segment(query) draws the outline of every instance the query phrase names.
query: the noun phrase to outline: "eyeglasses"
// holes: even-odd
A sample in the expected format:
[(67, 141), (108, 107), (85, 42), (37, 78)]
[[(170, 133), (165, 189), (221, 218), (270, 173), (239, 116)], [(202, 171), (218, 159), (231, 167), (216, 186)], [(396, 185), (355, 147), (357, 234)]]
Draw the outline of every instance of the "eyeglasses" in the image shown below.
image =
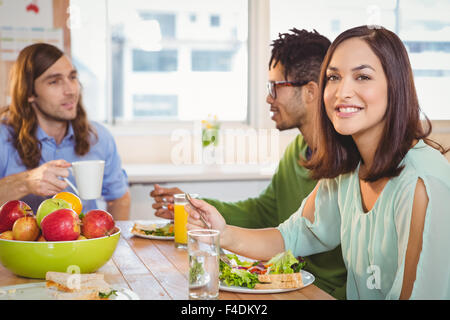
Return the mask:
[(276, 91), (276, 87), (279, 86), (288, 86), (299, 87), (304, 85), (308, 83), (308, 81), (302, 81), (298, 82), (294, 81), (269, 81), (267, 82), (267, 86), (268, 94), (274, 99), (276, 99), (277, 96)]

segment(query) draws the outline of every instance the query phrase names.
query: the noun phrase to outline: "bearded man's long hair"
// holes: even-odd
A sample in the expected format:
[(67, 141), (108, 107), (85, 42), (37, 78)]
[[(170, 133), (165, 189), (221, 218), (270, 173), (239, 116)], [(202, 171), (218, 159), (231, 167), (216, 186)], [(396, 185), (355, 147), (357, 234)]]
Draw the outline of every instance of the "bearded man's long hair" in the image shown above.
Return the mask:
[[(65, 54), (59, 49), (52, 45), (44, 43), (39, 43), (28, 46), (21, 51), (16, 61), (11, 70), (10, 79), (10, 91), (11, 101), (10, 105), (0, 110), (0, 121), (10, 127), (12, 131), (12, 142), (20, 157), (23, 163), (29, 170), (38, 167), (41, 159), (41, 143), (36, 137), (36, 133), (38, 126), (37, 118), (34, 110), (28, 99), (35, 94), (34, 82), (41, 75), (60, 58)], [(81, 94), (77, 106), (77, 115), (74, 120), (70, 121), (73, 128), (75, 140), (75, 145), (74, 150), (77, 155), (84, 155), (89, 152), (93, 137), (97, 138), (95, 130), (89, 123), (87, 118), (87, 114), (82, 104)]]

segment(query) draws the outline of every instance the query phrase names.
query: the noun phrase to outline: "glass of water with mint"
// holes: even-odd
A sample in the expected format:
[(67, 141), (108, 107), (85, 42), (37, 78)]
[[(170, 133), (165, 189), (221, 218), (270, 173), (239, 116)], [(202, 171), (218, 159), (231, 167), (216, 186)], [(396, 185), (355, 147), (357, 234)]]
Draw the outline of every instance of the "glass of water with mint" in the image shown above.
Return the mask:
[(219, 237), (220, 233), (218, 230), (206, 229), (202, 229), (200, 230), (192, 230), (188, 231), (188, 245), (189, 267), (189, 273), (188, 277), (189, 285), (189, 299), (194, 300), (207, 300), (218, 299), (219, 293), (219, 248), (220, 250)]

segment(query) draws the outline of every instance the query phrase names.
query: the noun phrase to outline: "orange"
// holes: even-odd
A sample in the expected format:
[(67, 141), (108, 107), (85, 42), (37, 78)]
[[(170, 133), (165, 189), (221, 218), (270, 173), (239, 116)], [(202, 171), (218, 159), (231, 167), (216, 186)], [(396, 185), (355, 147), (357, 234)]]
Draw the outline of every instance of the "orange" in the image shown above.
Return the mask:
[(53, 198), (60, 199), (62, 199), (66, 201), (70, 204), (71, 204), (72, 208), (78, 215), (81, 213), (82, 209), (82, 203), (79, 197), (76, 195), (70, 192), (61, 192), (53, 196)]

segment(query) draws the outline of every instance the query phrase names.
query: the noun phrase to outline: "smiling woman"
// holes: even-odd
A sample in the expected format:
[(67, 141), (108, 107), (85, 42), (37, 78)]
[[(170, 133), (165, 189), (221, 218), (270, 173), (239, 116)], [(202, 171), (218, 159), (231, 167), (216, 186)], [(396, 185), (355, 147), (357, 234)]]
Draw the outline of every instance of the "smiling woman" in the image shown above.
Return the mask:
[[(450, 299), (450, 285), (445, 279), (450, 278), (450, 256), (442, 254), (450, 241), (450, 215), (446, 206), (450, 193), (450, 165), (440, 152), (427, 144), (428, 131), (422, 129), (419, 117), (419, 107), (407, 53), (401, 41), (394, 33), (383, 28), (371, 29), (367, 25), (346, 30), (331, 44), (321, 68), (320, 89), (322, 94), (313, 126), (316, 131), (311, 161), (303, 161), (315, 177), (321, 179), (308, 197), (304, 199), (299, 209), (276, 228), (246, 229), (227, 225), (217, 209), (197, 199), (195, 206), (200, 207), (213, 228), (221, 231), (221, 246), (236, 253), (259, 259), (270, 253), (291, 250), (294, 256), (306, 256), (333, 250), (340, 244), (347, 272), (347, 299)], [(188, 208), (190, 214), (189, 225), (196, 228), (200, 226), (197, 213)]]
[[(324, 233), (326, 224), (341, 223), (340, 241), (348, 270), (348, 279), (359, 278), (348, 282), (346, 298), (391, 298), (428, 297), (433, 293), (423, 289), (423, 283), (429, 281), (438, 282), (438, 276), (447, 277), (450, 261), (446, 261), (443, 266), (436, 264), (438, 257), (430, 255), (431, 248), (448, 240), (448, 228), (435, 226), (438, 217), (443, 213), (445, 200), (450, 194), (450, 166), (444, 157), (436, 150), (430, 147), (434, 143), (427, 138), (431, 131), (431, 124), (426, 132), (422, 127), (419, 115), (420, 111), (407, 52), (398, 37), (393, 33), (383, 28), (370, 29), (367, 25), (347, 30), (336, 38), (325, 57), (321, 72), (320, 89), (323, 93), (315, 124), (319, 131), (313, 144), (316, 148), (309, 162), (304, 162), (315, 178), (322, 179), (299, 211), (306, 220), (289, 219), (298, 225), (304, 222), (323, 243), (333, 242), (330, 236)], [(287, 222), (280, 227), (285, 234), (285, 243), (295, 245), (308, 242), (308, 235), (292, 238), (292, 226)], [(375, 286), (368, 287), (365, 277), (356, 276), (373, 269), (384, 271)], [(438, 298), (448, 298), (450, 294), (448, 286), (440, 284)], [(437, 149), (443, 153), (449, 151), (437, 144)], [(428, 228), (431, 223), (436, 234), (431, 235)], [(435, 275), (425, 275), (424, 268)], [(432, 260), (423, 260), (426, 255)]]
[[(323, 97), (315, 124), (320, 128), (315, 145), (320, 146), (308, 163), (308, 167), (312, 169), (314, 178), (332, 178), (355, 170), (361, 159), (358, 141), (361, 137), (365, 138), (362, 145), (370, 146), (370, 156), (363, 160), (364, 179), (372, 182), (384, 177), (394, 177), (401, 173), (400, 163), (415, 141), (422, 139), (428, 144), (435, 146), (444, 154), (444, 148), (427, 138), (431, 131), (431, 124), (427, 118), (428, 126), (426, 132), (420, 123), (420, 109), (414, 83), (414, 79), (406, 49), (396, 35), (384, 29), (371, 29), (366, 26), (347, 30), (335, 39), (323, 63), (328, 67), (321, 70), (320, 87)], [(372, 165), (372, 158), (376, 159)]]

